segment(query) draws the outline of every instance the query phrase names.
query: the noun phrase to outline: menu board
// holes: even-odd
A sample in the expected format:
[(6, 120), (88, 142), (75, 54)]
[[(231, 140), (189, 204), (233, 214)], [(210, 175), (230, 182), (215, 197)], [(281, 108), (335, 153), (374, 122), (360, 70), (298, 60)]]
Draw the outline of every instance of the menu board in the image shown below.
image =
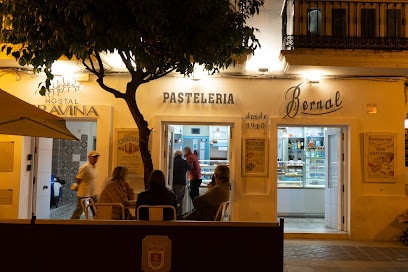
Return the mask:
[(268, 148), (268, 143), (266, 138), (243, 138), (242, 167), (242, 174), (245, 176), (267, 176), (268, 172), (267, 162)]

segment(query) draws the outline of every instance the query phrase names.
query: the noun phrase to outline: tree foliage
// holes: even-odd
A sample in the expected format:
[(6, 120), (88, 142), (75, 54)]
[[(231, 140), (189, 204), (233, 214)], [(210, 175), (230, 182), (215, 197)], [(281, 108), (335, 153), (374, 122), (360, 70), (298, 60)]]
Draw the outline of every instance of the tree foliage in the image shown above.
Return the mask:
[[(247, 19), (259, 13), (259, 9), (263, 6), (263, 0), (126, 0), (83, 0), (79, 1), (65, 0), (2, 0), (0, 6), (0, 13), (3, 17), (3, 26), (0, 36), (3, 45), (0, 50), (12, 55), (22, 66), (32, 65), (34, 73), (45, 72), (47, 79), (41, 86), (40, 94), (46, 94), (53, 78), (52, 65), (56, 60), (64, 58), (81, 60), (85, 68), (97, 77), (97, 82), (103, 90), (112, 93), (115, 97), (125, 100), (139, 130), (140, 149), (144, 167), (144, 179), (146, 184), (148, 176), (153, 168), (151, 156), (148, 149), (149, 127), (138, 107), (136, 93), (140, 85), (175, 71), (185, 75), (191, 74), (195, 63), (204, 65), (205, 69), (213, 73), (235, 64), (234, 57), (254, 52), (260, 44), (255, 35), (256, 29), (246, 24)], [(118, 52), (131, 77), (121, 91), (105, 85), (104, 78), (107, 73), (100, 54)]]

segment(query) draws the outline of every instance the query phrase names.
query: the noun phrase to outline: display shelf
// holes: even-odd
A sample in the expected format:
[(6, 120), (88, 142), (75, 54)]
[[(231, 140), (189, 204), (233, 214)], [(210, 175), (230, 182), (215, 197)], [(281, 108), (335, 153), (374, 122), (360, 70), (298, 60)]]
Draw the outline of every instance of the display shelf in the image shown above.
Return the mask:
[(320, 146), (319, 147), (307, 150), (305, 158), (306, 158), (305, 163), (305, 186), (308, 187), (320, 187), (318, 186), (325, 187), (326, 177), (325, 154), (324, 147)]
[(317, 188), (324, 187), (326, 178), (325, 175), (326, 170), (325, 165), (324, 130), (319, 127), (282, 127), (278, 132), (278, 142), (277, 146), (278, 150), (278, 156), (277, 175), (278, 187), (290, 187), (313, 188)]
[(303, 185), (304, 175), (304, 162), (299, 160), (297, 161), (278, 161), (277, 172), (278, 170), (278, 186), (281, 187), (300, 187)]
[(226, 165), (230, 164), (228, 160), (200, 160), (200, 164), (202, 177), (202, 182), (201, 187), (207, 187), (210, 182), (211, 182), (212, 176), (214, 174), (214, 170), (217, 165), (222, 165), (220, 164)]

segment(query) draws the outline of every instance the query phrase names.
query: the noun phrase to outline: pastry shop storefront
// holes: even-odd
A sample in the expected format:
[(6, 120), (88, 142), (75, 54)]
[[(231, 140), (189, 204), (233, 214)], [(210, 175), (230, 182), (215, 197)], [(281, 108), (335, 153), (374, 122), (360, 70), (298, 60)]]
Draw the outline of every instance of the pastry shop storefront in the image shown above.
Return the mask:
[[(224, 161), (231, 169), (231, 198), (230, 221), (276, 221), (279, 216), (320, 215), (334, 228), (348, 234), (350, 239), (379, 240), (393, 240), (401, 231), (394, 219), (407, 209), (404, 124), (407, 111), (404, 79), (361, 78), (351, 79), (324, 79), (317, 83), (307, 83), (302, 78), (280, 79), (266, 78), (212, 77), (195, 80), (179, 77), (168, 76), (140, 86), (137, 92), (137, 101), (139, 108), (152, 131), (149, 146), (155, 168), (163, 169), (170, 178), (169, 163), (175, 150), (190, 145), (201, 152), (200, 159), (207, 172), (215, 162)], [(35, 91), (40, 79), (32, 76), (19, 76), (9, 73), (0, 78), (2, 89), (46, 111), (62, 117), (67, 121), (67, 126), (88, 150), (96, 149), (101, 155), (97, 164), (100, 191), (115, 165), (124, 164), (130, 168), (130, 183), (136, 192), (143, 190), (142, 167), (137, 145), (137, 129), (125, 102), (100, 89), (91, 75), (87, 81), (59, 82), (50, 95), (41, 96)], [(14, 147), (12, 171), (0, 172), (0, 191), (10, 193), (0, 205), (0, 218), (30, 218), (33, 208), (38, 218), (46, 218), (49, 211), (49, 191), (45, 189), (56, 163), (66, 170), (76, 167), (86, 159), (78, 148), (70, 147), (70, 163), (59, 161), (70, 145), (66, 143), (56, 147), (58, 140), (7, 135), (0, 135), (0, 143), (12, 142)], [(106, 84), (121, 90), (129, 78), (124, 75), (106, 76)], [(33, 189), (29, 181), (33, 174), (26, 166), (34, 164), (39, 177), (37, 187)], [(74, 171), (65, 171), (67, 185), (73, 181)], [(39, 145), (38, 160), (31, 159), (34, 145)], [(377, 222), (372, 225), (373, 212)]]

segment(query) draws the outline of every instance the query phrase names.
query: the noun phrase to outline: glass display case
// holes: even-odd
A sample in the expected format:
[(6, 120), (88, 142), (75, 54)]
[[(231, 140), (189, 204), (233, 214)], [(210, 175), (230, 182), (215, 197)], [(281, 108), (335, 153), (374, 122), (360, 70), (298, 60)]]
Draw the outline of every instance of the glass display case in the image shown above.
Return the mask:
[(218, 165), (224, 164), (228, 166), (229, 162), (228, 160), (199, 160), (200, 164), (202, 177), (202, 182), (201, 187), (207, 187), (208, 183), (212, 182), (211, 181), (212, 176), (214, 172), (215, 167)]
[(303, 161), (278, 161), (278, 186), (291, 187), (302, 187), (304, 182), (304, 165)]
[(306, 174), (305, 179), (305, 186), (310, 187), (318, 187), (325, 186), (326, 177), (325, 160), (325, 156), (324, 147), (321, 146), (317, 148), (305, 151), (305, 170)]
[(325, 163), (324, 132), (322, 128), (304, 127), (280, 127), (278, 130), (278, 150), (277, 175), (278, 187), (296, 187), (321, 188), (325, 186), (325, 171), (326, 173)]

